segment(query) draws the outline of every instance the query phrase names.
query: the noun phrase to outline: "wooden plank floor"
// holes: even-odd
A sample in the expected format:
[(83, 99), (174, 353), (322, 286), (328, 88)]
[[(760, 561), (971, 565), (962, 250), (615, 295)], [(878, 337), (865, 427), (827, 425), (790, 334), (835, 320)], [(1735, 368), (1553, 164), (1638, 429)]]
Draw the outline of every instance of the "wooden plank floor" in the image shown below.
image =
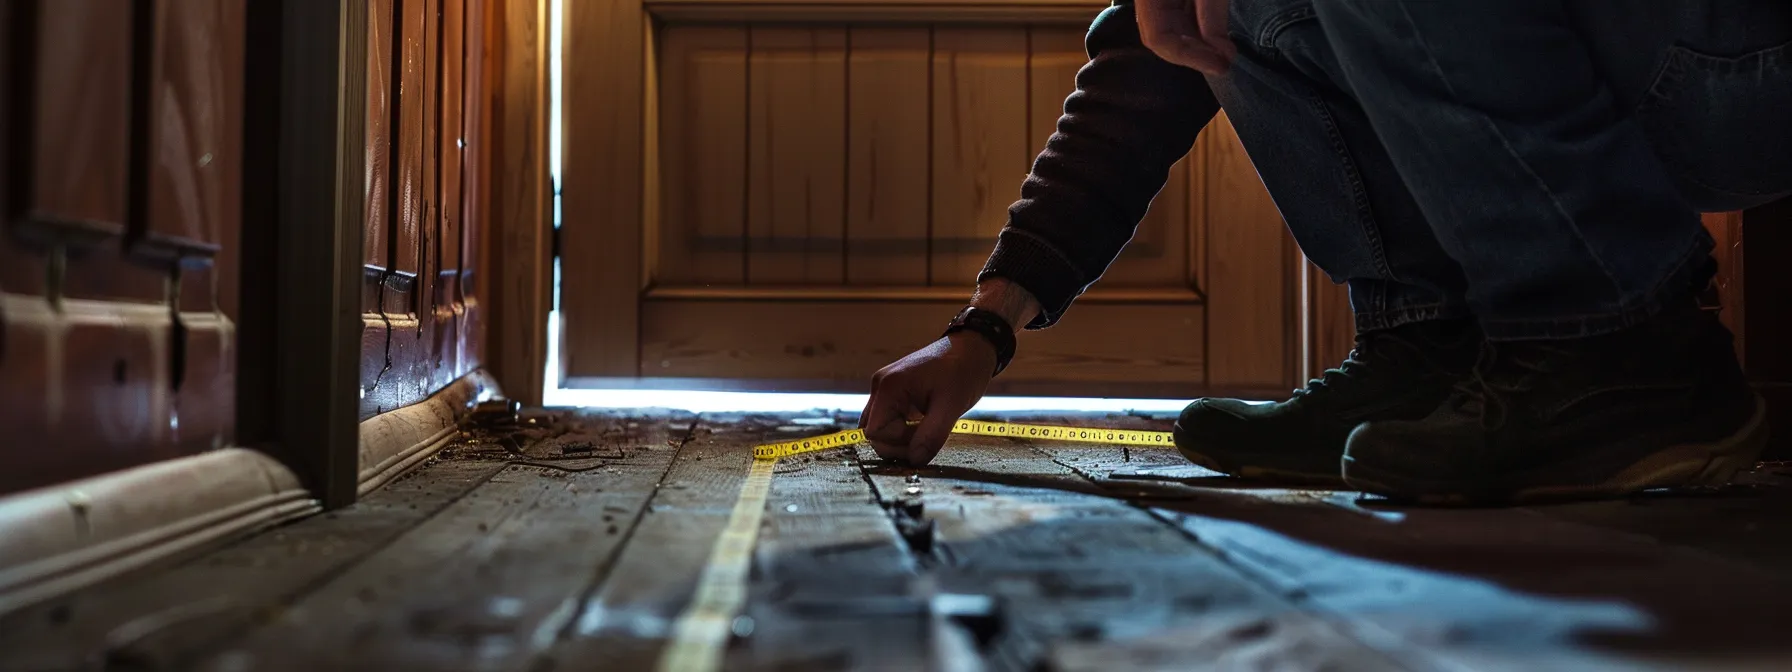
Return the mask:
[[(1768, 465), (1721, 492), (1653, 493), (1629, 500), (1513, 509), (1445, 510), (1391, 507), (1350, 493), (1281, 489), (1218, 477), (1163, 449), (1126, 449), (956, 436), (934, 466), (917, 470), (882, 464), (864, 447), (787, 458), (776, 466), (752, 557), (744, 605), (721, 659), (725, 668), (744, 670), (1384, 670), (1792, 669), (1792, 470)], [(752, 444), (830, 432), (850, 419), (817, 415), (695, 417), (676, 413), (534, 412), (514, 426), (475, 428), (431, 464), (349, 507), (0, 618), (0, 670), (653, 670), (694, 593), (748, 474)], [(1052, 423), (1162, 429), (1161, 417), (1056, 416)]]

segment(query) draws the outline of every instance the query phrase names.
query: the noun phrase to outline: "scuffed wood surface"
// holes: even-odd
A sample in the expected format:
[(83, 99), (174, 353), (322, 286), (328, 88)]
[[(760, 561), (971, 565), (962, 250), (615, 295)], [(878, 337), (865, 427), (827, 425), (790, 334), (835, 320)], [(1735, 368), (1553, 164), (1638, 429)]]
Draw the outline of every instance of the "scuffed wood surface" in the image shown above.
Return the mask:
[[(1782, 512), (1792, 497), (1792, 470), (1769, 464), (1717, 493), (1655, 493), (1630, 500), (1528, 508), (1452, 510), (1397, 508), (1353, 494), (1237, 482), (1188, 464), (1173, 451), (957, 436), (933, 466), (917, 469), (882, 463), (866, 448), (845, 448), (788, 459), (778, 465), (752, 560), (746, 604), (724, 656), (725, 669), (1233, 670), (1775, 669), (1792, 659), (1778, 618), (1792, 592)], [(191, 669), (649, 669), (657, 662), (740, 492), (754, 444), (848, 428), (851, 418), (821, 414), (705, 417), (531, 411), (510, 424), (473, 426), (435, 463), (349, 509), (265, 534), (198, 560), (129, 577), (0, 621), (0, 669), (64, 669), (100, 659)], [(1167, 417), (1088, 414), (1023, 419), (1060, 424), (1163, 429)]]

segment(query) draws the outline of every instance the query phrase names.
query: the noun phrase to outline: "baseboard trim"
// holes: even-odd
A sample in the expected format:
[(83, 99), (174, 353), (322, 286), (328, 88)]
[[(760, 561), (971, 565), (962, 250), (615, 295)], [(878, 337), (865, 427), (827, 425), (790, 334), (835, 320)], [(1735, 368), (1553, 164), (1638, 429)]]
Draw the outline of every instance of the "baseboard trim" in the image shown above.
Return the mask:
[(369, 418), (360, 424), (360, 442), (358, 495), (364, 495), (377, 489), (431, 457), (455, 437), (460, 422), (476, 404), (498, 394), (497, 382), (482, 370), (476, 370), (460, 378), (422, 401)]
[(314, 513), (320, 505), (285, 466), (256, 450), (228, 448), (189, 457), (166, 461), (0, 498), (0, 614), (205, 546)]
[[(286, 466), (261, 452), (243, 448), (227, 448), (0, 497), (0, 615), (169, 559), (317, 513), (321, 505)], [(361, 422), (358, 491), (365, 496), (433, 456), (457, 434), (459, 425), (477, 403), (498, 394), (494, 380), (484, 372), (475, 370), (422, 401)]]

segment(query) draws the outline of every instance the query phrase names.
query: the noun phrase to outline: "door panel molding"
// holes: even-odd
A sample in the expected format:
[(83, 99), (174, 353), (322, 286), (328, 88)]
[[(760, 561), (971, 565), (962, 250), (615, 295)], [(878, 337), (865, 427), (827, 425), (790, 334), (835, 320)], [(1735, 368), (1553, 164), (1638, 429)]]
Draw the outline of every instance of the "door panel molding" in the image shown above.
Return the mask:
[[(872, 371), (931, 339), (935, 325), (963, 303), (1031, 163), (1053, 129), (1085, 58), (1083, 39), (1088, 25), (1106, 5), (1085, 0), (782, 2), (668, 0), (643, 3), (567, 3), (563, 215), (562, 384), (571, 387), (678, 380), (708, 387), (861, 390)], [(1004, 377), (1002, 389), (1075, 394), (1100, 389), (1119, 394), (1284, 390), (1304, 372), (1303, 265), (1273, 205), (1222, 115), (1177, 165), (1125, 251), (1063, 324), (1027, 338), (1050, 348), (1031, 373)], [(822, 357), (797, 323), (838, 323), (855, 321), (926, 326), (912, 334), (880, 327), (877, 343)], [(1181, 333), (1179, 341), (1128, 342), (1131, 334)], [(979, 77), (1013, 96), (980, 95)]]

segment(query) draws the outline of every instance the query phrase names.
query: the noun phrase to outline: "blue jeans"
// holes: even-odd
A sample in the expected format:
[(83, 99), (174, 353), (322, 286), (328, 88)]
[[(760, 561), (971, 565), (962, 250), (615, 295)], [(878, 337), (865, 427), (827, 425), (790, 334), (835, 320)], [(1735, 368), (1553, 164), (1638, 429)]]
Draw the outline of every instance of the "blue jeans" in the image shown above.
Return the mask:
[(1792, 0), (1234, 0), (1230, 28), (1240, 52), (1229, 74), (1208, 80), (1305, 254), (1335, 281), (1347, 283), (1359, 331), (1371, 331), (1423, 320), (1474, 316), (1491, 339), (1572, 338), (1619, 330), (1647, 318), (1666, 302), (1688, 300), (1709, 269), (1712, 241), (1700, 224), (1698, 212), (1740, 209), (1792, 194)]

